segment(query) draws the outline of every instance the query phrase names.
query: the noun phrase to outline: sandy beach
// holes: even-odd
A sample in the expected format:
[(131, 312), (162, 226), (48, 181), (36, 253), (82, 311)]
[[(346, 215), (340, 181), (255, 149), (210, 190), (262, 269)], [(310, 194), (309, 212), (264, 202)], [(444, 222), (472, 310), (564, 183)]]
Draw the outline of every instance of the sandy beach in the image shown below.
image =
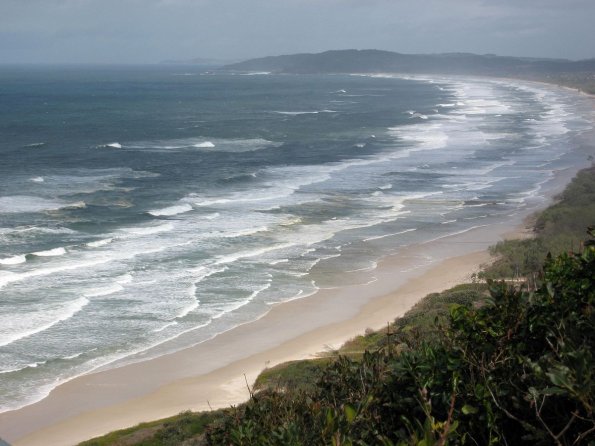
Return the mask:
[[(263, 369), (285, 361), (313, 357), (316, 353), (335, 348), (367, 328), (380, 329), (390, 321), (404, 313), (428, 293), (440, 291), (469, 280), (481, 264), (491, 260), (486, 248), (505, 237), (520, 237), (527, 233), (525, 219), (537, 209), (533, 208), (515, 216), (505, 223), (475, 228), (466, 232), (404, 248), (396, 255), (384, 258), (371, 273), (368, 283), (321, 290), (312, 296), (273, 306), (269, 312), (258, 320), (240, 326), (193, 347), (154, 359), (82, 376), (59, 386), (46, 398), (39, 402), (15, 411), (0, 414), (0, 437), (15, 445), (71, 445), (113, 430), (176, 414), (185, 410), (205, 410), (233, 405), (245, 401), (248, 396), (244, 375), (250, 384)], [(560, 172), (544, 186), (549, 198), (560, 192), (577, 171), (568, 169)], [(592, 131), (586, 135), (586, 142), (592, 149), (594, 137)]]
[[(184, 410), (206, 410), (240, 403), (248, 397), (244, 376), (251, 382), (266, 367), (290, 360), (313, 357), (316, 353), (334, 348), (368, 328), (381, 328), (394, 318), (402, 314), (428, 293), (437, 292), (468, 280), (481, 264), (489, 260), (486, 247), (506, 235), (513, 236), (525, 228), (517, 222), (516, 226), (482, 227), (459, 235), (409, 247), (398, 255), (384, 259), (373, 273), (374, 283), (322, 290), (313, 296), (274, 306), (268, 314), (258, 320), (233, 329), (197, 346), (152, 360), (83, 376), (59, 386), (44, 400), (19, 410), (0, 414), (0, 430), (2, 437), (16, 445), (69, 445), (117, 429), (176, 414)], [(420, 266), (420, 259), (434, 258), (428, 266)]]

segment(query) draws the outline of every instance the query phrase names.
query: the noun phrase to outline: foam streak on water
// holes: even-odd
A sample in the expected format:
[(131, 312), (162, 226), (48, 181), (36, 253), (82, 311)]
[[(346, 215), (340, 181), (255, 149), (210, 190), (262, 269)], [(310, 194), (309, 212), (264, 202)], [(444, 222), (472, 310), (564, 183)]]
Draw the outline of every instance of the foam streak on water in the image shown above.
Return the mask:
[[(5, 411), (40, 399), (58, 383), (89, 371), (149, 358), (196, 344), (266, 313), (271, 304), (313, 295), (317, 289), (372, 281), (376, 261), (411, 244), (439, 240), (498, 223), (543, 202), (543, 190), (553, 171), (578, 164), (585, 158), (574, 141), (589, 126), (577, 98), (549, 88), (527, 84), (457, 78), (401, 79), (390, 76), (176, 76), (163, 67), (111, 74), (121, 80), (110, 86), (89, 82), (85, 94), (76, 93), (67, 77), (55, 71), (56, 84), (50, 93), (40, 74), (20, 73), (21, 83), (4, 82), (18, 96), (32, 99), (8, 105), (13, 114), (37, 120), (36, 127), (11, 141), (0, 142), (0, 289), (0, 408)], [(42, 103), (49, 93), (56, 99), (55, 116), (82, 115), (81, 122), (66, 133), (55, 130), (43, 109), (21, 105)], [(79, 113), (91, 105), (93, 110), (122, 110), (122, 115), (107, 112)], [(143, 84), (155, 95), (136, 93)], [(0, 130), (9, 121), (0, 110)]]

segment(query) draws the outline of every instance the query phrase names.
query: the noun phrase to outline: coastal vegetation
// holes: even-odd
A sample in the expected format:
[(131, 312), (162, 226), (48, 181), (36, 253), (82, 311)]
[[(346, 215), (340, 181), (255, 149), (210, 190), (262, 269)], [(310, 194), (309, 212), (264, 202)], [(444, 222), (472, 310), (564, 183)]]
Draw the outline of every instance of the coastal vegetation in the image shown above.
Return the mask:
[(584, 231), (587, 226), (595, 223), (595, 165), (579, 172), (573, 180), (557, 198), (556, 202), (536, 216), (533, 231), (533, 237), (522, 239), (517, 239), (502, 241), (491, 247), (489, 252), (497, 258), (492, 264), (485, 266), (478, 277), (486, 279), (505, 279), (509, 278), (534, 281), (542, 277), (542, 266), (544, 261), (549, 253), (555, 256), (565, 252), (570, 252), (581, 249), (581, 245), (584, 239)]
[(484, 444), (595, 445), (595, 232), (583, 230), (595, 222), (595, 167), (580, 172), (554, 204), (535, 218), (534, 238), (500, 243), (491, 249), (498, 258), (492, 266), (486, 267), (476, 282), (429, 295), (381, 331), (370, 331), (346, 343), (339, 351), (327, 353), (316, 360), (290, 362), (264, 371), (255, 383), (249, 401), (236, 407), (203, 413), (189, 413), (115, 433), (83, 443), (87, 446), (98, 445), (409, 445)]

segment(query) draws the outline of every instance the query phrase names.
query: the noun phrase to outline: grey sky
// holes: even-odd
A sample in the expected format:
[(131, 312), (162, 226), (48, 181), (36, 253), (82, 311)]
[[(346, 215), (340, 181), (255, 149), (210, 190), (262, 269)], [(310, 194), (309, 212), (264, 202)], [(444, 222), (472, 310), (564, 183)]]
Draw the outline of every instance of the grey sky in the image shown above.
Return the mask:
[(26, 62), (119, 63), (151, 63), (166, 59), (187, 59), (197, 57), (241, 60), (259, 56), (353, 48), (375, 48), (407, 53), (468, 52), (521, 56), (552, 57), (578, 59), (595, 57), (595, 0), (0, 0), (0, 63)]

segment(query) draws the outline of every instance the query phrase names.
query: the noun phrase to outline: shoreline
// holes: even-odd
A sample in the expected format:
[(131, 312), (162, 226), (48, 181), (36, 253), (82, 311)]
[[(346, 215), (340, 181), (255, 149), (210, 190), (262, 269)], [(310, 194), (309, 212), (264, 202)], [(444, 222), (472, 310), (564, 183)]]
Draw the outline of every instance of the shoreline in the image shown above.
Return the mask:
[[(105, 433), (147, 421), (171, 416), (185, 410), (201, 411), (238, 404), (249, 398), (244, 375), (251, 384), (264, 368), (288, 361), (315, 357), (316, 353), (335, 348), (369, 328), (380, 329), (395, 318), (402, 315), (427, 294), (440, 291), (469, 280), (482, 264), (491, 259), (486, 247), (504, 238), (522, 237), (527, 232), (524, 217), (513, 221), (476, 229), (433, 241), (409, 246), (397, 254), (382, 259), (373, 273), (377, 280), (371, 283), (321, 290), (312, 296), (276, 305), (260, 319), (237, 327), (195, 346), (150, 360), (81, 376), (58, 386), (43, 400), (20, 409), (0, 414), (0, 430), (3, 438), (15, 445), (59, 445), (74, 444)], [(419, 267), (419, 258), (434, 255), (435, 263)]]
[[(184, 410), (207, 410), (235, 405), (249, 398), (244, 376), (252, 383), (264, 368), (291, 360), (311, 358), (318, 352), (338, 347), (367, 328), (381, 328), (408, 309), (427, 294), (440, 291), (468, 279), (490, 256), (484, 249), (442, 261), (405, 281), (394, 290), (387, 292), (399, 278), (391, 278), (393, 269), (411, 267), (417, 257), (413, 252), (382, 261), (376, 271), (381, 278), (372, 284), (322, 290), (315, 295), (275, 306), (262, 318), (235, 328), (199, 345), (143, 362), (82, 376), (59, 386), (44, 400), (18, 410), (0, 415), (3, 437), (15, 445), (57, 445), (74, 444), (92, 437), (147, 421), (174, 415)], [(360, 302), (359, 293), (365, 289), (371, 295), (366, 303)], [(283, 340), (274, 340), (282, 329)]]
[[(286, 361), (314, 357), (316, 352), (337, 347), (368, 328), (378, 329), (404, 313), (428, 293), (441, 291), (469, 279), (490, 257), (486, 248), (504, 238), (519, 238), (526, 235), (525, 219), (550, 204), (554, 196), (562, 190), (580, 168), (576, 166), (558, 171), (543, 186), (544, 203), (524, 210), (509, 221), (472, 229), (462, 233), (406, 247), (397, 254), (383, 258), (371, 273), (377, 279), (371, 283), (320, 290), (311, 296), (275, 305), (261, 318), (234, 328), (200, 344), (150, 360), (83, 375), (58, 386), (45, 399), (20, 409), (0, 414), (0, 436), (15, 445), (58, 445), (71, 444), (142, 422), (174, 415), (184, 410), (207, 410), (241, 403), (249, 397), (245, 378), (251, 383), (263, 369)], [(430, 256), (434, 263), (421, 266), (419, 260)], [(590, 142), (594, 140), (595, 129), (585, 133)]]

